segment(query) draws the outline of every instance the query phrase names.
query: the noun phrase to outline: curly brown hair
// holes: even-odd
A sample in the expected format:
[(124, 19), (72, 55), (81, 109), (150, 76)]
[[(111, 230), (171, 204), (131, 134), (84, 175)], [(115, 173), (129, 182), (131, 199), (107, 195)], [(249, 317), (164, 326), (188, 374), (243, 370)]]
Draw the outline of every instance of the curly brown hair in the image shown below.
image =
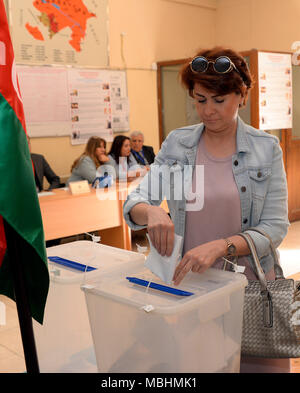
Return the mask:
[[(247, 64), (242, 55), (232, 49), (221, 47), (215, 47), (211, 49), (203, 49), (197, 52), (194, 57), (188, 60), (181, 68), (179, 76), (184, 87), (189, 91), (189, 95), (193, 98), (193, 91), (195, 83), (199, 83), (204, 88), (221, 96), (234, 92), (238, 94), (241, 94), (244, 99), (242, 105), (246, 105), (249, 90), (253, 87), (254, 81)], [(229, 57), (236, 67), (238, 71), (237, 73), (234, 69), (232, 71), (224, 74), (220, 74), (214, 71), (213, 66), (210, 64), (206, 72), (200, 73), (194, 73), (190, 67), (190, 61), (196, 56), (202, 56), (206, 58), (210, 61), (215, 60), (221, 56), (225, 56)]]

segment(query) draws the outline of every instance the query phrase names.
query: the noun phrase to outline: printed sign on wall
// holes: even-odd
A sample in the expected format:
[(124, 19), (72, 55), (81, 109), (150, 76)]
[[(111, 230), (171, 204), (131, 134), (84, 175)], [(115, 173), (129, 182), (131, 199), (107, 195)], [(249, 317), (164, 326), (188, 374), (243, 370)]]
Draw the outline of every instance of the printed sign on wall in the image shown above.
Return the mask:
[(266, 130), (285, 129), (292, 128), (292, 109), (293, 105), (292, 94), (292, 69), (291, 56), (290, 54), (286, 54), (263, 52), (258, 52), (258, 59), (259, 91), (259, 129)]

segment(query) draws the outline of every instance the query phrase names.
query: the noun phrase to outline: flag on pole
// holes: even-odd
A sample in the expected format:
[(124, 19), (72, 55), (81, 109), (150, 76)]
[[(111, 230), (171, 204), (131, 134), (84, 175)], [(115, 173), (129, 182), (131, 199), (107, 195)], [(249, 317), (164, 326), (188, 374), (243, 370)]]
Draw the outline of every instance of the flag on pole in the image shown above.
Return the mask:
[(16, 73), (13, 49), (3, 0), (0, 0), (0, 180), (0, 293), (14, 299), (14, 286), (9, 257), (6, 248), (6, 242), (3, 222), (4, 218), (10, 225), (22, 238), (19, 252), (24, 273), (24, 279), (28, 295), (28, 300), (32, 317), (42, 324), (49, 283), (49, 278), (42, 220), (32, 168), (32, 163), (28, 146), (23, 107)]

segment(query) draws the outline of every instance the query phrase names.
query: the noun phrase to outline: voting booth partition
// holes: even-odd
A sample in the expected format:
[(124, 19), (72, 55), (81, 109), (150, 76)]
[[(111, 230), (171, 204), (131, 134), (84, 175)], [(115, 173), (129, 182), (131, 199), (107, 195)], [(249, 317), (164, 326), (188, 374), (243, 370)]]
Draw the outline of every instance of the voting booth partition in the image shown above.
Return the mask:
[(143, 266), (145, 255), (92, 242), (83, 240), (47, 248), (48, 263), (50, 278), (50, 284), (43, 326), (33, 321), (34, 332), (40, 369), (41, 372), (54, 373), (97, 372), (97, 367), (84, 296), (80, 288), (87, 280), (92, 283), (96, 280), (101, 282), (101, 275), (118, 267), (123, 270), (120, 265), (130, 266), (132, 262)]
[(179, 287), (167, 286), (142, 265), (136, 263), (120, 265), (108, 273), (104, 273), (99, 282), (88, 282), (81, 287), (85, 294), (98, 368), (99, 372), (112, 373), (156, 373), (167, 372), (176, 373), (185, 372), (189, 373), (206, 372), (239, 372), (241, 344), (244, 291), (247, 281), (245, 275), (213, 269), (209, 269), (202, 275), (189, 272)]

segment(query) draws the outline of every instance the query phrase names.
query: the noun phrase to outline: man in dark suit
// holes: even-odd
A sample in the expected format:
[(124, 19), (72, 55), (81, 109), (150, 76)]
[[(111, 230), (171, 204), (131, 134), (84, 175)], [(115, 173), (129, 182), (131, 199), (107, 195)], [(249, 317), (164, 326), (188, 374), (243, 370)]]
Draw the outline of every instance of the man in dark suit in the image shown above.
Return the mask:
[(142, 132), (140, 131), (134, 131), (130, 134), (131, 146), (131, 152), (132, 156), (136, 161), (137, 163), (141, 165), (148, 166), (152, 164), (154, 162), (155, 156), (153, 149), (151, 146), (147, 146), (143, 144), (144, 142), (144, 136)]
[[(48, 190), (50, 190), (54, 188), (59, 188), (60, 186), (60, 179), (54, 172), (46, 160), (43, 155), (32, 153), (31, 152), (31, 157), (33, 165), (35, 180), (38, 193), (39, 192), (43, 190), (43, 180), (44, 176), (45, 176), (49, 184), (49, 186)], [(31, 151), (31, 146), (29, 136), (28, 138), (27, 136), (30, 153)]]

